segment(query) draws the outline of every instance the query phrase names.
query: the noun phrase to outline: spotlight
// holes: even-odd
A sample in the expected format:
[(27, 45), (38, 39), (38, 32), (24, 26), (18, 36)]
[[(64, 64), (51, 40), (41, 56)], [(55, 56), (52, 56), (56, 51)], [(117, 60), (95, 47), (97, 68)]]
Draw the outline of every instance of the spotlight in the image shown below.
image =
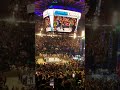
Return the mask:
[(41, 32), (43, 29), (44, 28), (41, 28)]
[(41, 32), (37, 34), (35, 34), (41, 37), (43, 36)]
[(76, 34), (75, 32), (73, 38), (75, 39), (77, 37)]
[(83, 29), (81, 36), (81, 37), (85, 37), (85, 31)]

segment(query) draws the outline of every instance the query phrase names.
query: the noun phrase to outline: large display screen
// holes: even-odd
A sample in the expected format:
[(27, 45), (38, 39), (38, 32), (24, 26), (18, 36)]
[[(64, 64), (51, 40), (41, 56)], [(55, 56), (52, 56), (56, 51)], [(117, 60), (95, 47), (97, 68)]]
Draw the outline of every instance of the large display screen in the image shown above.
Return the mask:
[(45, 27), (47, 32), (50, 31), (51, 31), (50, 18), (48, 15), (46, 18), (45, 16)]
[(47, 32), (51, 31), (62, 32), (76, 32), (77, 31), (77, 27), (79, 20), (81, 17), (81, 13), (67, 10), (55, 9), (49, 9), (43, 12), (43, 17), (45, 21), (45, 27)]
[(58, 16), (54, 16), (54, 21), (53, 25), (54, 27), (54, 31), (63, 32), (74, 32), (76, 28), (77, 24), (77, 19), (75, 18), (66, 17)]

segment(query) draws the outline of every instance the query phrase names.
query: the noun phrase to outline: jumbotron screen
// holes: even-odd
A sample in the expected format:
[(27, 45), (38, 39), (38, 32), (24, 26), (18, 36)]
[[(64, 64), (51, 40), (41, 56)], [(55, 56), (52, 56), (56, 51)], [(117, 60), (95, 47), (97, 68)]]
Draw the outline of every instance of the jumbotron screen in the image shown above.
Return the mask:
[(51, 31), (51, 30), (50, 17), (48, 16), (44, 18), (45, 20), (45, 25), (46, 31)]
[(77, 27), (79, 20), (81, 16), (81, 13), (67, 10), (55, 9), (49, 9), (43, 12), (43, 17), (45, 21), (45, 27), (47, 32), (51, 31), (62, 32), (76, 32), (77, 31)]

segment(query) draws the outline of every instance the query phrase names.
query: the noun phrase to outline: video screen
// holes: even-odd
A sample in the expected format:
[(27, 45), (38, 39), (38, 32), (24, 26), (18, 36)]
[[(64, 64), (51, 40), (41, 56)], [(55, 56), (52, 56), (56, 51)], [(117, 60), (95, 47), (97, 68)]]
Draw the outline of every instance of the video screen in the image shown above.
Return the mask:
[(60, 16), (54, 16), (53, 21), (53, 29), (51, 26), (50, 17), (48, 16), (46, 17), (45, 18), (45, 22), (46, 32), (52, 31), (61, 32), (75, 32), (77, 24), (77, 18), (64, 17)]
[(77, 19), (75, 18), (66, 17), (58, 16), (54, 16), (54, 21), (53, 25), (54, 27), (54, 31), (61, 32), (74, 32), (76, 28), (77, 24)]
[(47, 33), (49, 31), (51, 31), (50, 18), (48, 15), (46, 18), (45, 16), (45, 25)]

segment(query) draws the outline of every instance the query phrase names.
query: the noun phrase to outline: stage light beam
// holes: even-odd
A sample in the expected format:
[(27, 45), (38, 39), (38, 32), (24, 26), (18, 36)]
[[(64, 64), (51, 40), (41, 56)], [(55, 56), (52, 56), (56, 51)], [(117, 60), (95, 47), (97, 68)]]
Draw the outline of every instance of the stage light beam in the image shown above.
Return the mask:
[(85, 37), (85, 31), (83, 30), (81, 34), (81, 37)]

